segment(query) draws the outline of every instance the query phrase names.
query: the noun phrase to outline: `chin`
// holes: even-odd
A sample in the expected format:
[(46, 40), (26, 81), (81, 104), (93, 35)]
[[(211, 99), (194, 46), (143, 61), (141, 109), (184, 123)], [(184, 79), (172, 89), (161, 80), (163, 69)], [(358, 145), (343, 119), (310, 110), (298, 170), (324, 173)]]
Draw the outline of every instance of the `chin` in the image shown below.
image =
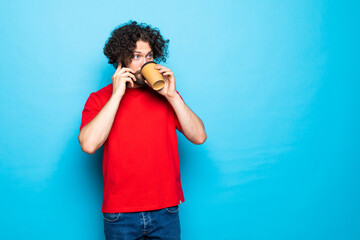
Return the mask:
[(140, 87), (142, 87), (147, 86), (147, 85), (144, 78), (140, 75), (135, 75), (136, 81), (135, 83), (134, 81), (135, 85), (136, 85)]

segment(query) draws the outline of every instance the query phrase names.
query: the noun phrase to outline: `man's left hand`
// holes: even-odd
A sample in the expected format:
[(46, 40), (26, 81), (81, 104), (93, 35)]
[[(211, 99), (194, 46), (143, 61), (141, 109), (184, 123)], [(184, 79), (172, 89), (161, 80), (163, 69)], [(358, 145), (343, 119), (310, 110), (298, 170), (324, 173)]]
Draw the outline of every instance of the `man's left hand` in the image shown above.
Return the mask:
[(159, 71), (163, 76), (165, 83), (164, 87), (160, 90), (156, 91), (160, 94), (167, 98), (174, 98), (176, 94), (176, 90), (174, 73), (168, 68), (165, 67), (160, 65), (161, 64), (157, 64), (154, 68), (159, 70)]

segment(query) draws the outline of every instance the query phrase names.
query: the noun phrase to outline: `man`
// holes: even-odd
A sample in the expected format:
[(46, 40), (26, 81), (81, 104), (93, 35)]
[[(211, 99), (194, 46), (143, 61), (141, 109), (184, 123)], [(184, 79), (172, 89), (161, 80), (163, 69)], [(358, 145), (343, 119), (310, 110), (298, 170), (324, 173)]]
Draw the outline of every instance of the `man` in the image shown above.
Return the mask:
[(92, 154), (103, 145), (103, 172), (104, 188), (102, 212), (104, 219), (104, 228), (106, 239), (180, 239), (180, 224), (178, 212), (178, 205), (184, 202), (184, 198), (180, 178), (179, 162), (176, 129), (180, 131), (190, 141), (195, 144), (202, 144), (207, 138), (203, 123), (184, 102), (176, 90), (174, 73), (169, 69), (161, 65), (154, 67), (164, 76), (165, 84), (161, 90), (156, 91), (151, 88), (139, 72), (141, 68), (147, 61), (166, 61), (168, 44), (169, 40), (164, 40), (158, 29), (132, 21), (121, 26), (113, 31), (104, 48), (104, 53), (117, 70), (112, 77), (112, 83), (96, 92), (91, 93), (85, 105), (82, 116), (82, 121), (78, 138), (83, 151)]

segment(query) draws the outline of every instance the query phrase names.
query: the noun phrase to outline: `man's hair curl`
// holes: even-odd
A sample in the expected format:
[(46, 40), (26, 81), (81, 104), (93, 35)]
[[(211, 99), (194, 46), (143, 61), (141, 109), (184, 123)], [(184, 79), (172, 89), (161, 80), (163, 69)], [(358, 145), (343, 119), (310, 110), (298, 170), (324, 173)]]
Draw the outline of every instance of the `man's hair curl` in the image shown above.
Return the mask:
[(135, 21), (131, 21), (127, 23), (118, 27), (112, 31), (111, 36), (107, 41), (104, 47), (104, 54), (108, 59), (108, 63), (113, 65), (116, 70), (119, 62), (124, 66), (129, 64), (134, 56), (134, 50), (136, 47), (136, 43), (139, 39), (145, 42), (148, 42), (153, 52), (153, 57), (155, 62), (166, 62), (166, 58), (168, 57), (168, 46), (169, 40), (165, 40), (161, 35), (159, 29), (153, 28), (149, 25), (142, 23), (139, 24)]

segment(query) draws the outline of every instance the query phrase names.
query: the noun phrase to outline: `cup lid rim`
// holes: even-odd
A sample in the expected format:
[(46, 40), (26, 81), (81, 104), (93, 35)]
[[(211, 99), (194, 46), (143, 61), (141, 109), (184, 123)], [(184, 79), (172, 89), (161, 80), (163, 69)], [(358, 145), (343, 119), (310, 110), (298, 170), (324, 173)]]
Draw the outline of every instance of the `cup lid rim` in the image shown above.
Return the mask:
[(144, 66), (150, 63), (154, 63), (157, 64), (157, 63), (153, 61), (148, 61), (150, 62), (146, 62), (141, 68), (141, 70), (142, 70)]

